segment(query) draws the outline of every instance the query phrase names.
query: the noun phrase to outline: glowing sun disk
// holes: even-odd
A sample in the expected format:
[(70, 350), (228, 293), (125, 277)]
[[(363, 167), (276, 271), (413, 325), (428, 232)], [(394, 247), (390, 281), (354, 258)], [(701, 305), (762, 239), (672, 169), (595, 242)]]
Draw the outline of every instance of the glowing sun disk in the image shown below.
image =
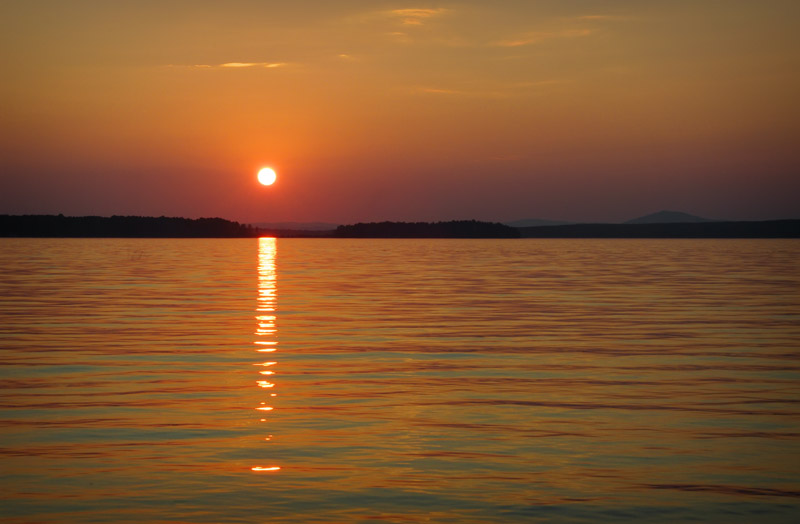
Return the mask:
[(263, 185), (272, 185), (276, 180), (277, 176), (275, 171), (272, 168), (266, 167), (261, 169), (258, 173), (257, 177), (259, 182)]

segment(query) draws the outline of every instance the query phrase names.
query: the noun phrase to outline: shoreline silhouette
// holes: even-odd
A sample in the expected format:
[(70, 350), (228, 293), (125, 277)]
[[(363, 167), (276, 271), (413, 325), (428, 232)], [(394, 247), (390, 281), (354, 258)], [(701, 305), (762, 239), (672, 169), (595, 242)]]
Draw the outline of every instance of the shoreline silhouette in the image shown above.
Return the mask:
[(438, 222), (374, 222), (343, 225), (331, 230), (312, 230), (263, 228), (215, 217), (193, 219), (178, 217), (115, 216), (107, 217), (96, 216), (32, 215), (0, 215), (0, 237), (60, 238), (249, 238), (263, 236), (272, 236), (284, 238), (559, 238), (800, 238), (800, 219), (753, 221), (722, 221), (667, 223), (575, 224), (514, 227), (498, 223), (469, 220)]

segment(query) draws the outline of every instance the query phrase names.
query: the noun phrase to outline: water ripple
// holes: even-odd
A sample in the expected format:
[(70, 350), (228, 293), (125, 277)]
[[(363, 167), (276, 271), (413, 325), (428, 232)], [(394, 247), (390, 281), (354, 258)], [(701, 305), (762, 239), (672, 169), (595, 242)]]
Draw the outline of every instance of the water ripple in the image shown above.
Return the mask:
[(800, 450), (800, 243), (781, 240), (467, 240), (183, 239), (0, 239), (0, 444), (2, 499), (0, 518), (5, 522), (559, 522), (790, 522), (800, 510), (800, 483), (795, 458)]

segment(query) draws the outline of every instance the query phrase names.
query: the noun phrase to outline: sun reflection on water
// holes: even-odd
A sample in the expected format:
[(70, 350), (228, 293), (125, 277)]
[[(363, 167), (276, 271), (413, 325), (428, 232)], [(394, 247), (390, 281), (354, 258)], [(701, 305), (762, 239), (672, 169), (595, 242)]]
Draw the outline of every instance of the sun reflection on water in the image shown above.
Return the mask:
[[(276, 352), (278, 343), (275, 339), (277, 334), (275, 313), (277, 303), (276, 272), (275, 260), (276, 256), (276, 238), (259, 238), (258, 261), (258, 294), (256, 310), (257, 314), (255, 318), (257, 322), (255, 332), (256, 339), (254, 343), (257, 347), (256, 352)], [(255, 472), (271, 472), (280, 470), (280, 466), (254, 466), (250, 469)], [(262, 402), (254, 409), (262, 414), (273, 411), (274, 407), (266, 405), (266, 402)], [(274, 388), (276, 384), (263, 380), (256, 380), (256, 385), (261, 388)], [(267, 367), (276, 365), (275, 360), (269, 362), (257, 363), (253, 365)], [(274, 375), (275, 371), (269, 370), (258, 371), (260, 375)], [(271, 434), (263, 440), (268, 441), (273, 437)], [(259, 422), (267, 422), (266, 418), (260, 418)], [(271, 393), (269, 397), (275, 397), (276, 393)]]

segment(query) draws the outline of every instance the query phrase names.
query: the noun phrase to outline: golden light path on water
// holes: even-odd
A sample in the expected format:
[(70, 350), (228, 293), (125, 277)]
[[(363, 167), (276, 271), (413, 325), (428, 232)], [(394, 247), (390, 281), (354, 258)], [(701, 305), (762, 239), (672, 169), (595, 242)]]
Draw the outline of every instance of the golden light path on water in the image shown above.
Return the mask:
[(59, 524), (168, 522), (397, 523), (617, 522), (624, 523), (723, 522), (733, 524), (796, 522), (800, 505), (800, 269), (798, 240), (500, 239), (32, 239), (0, 238), (0, 523), (54, 522)]
[[(276, 268), (275, 262), (276, 256), (276, 238), (259, 237), (258, 252), (258, 295), (256, 311), (257, 326), (255, 332), (257, 352), (262, 353), (271, 353), (277, 350), (275, 314), (277, 303)], [(268, 466), (257, 465), (250, 469), (255, 472), (272, 472), (280, 470), (279, 466), (272, 465)], [(267, 401), (263, 401), (254, 409), (262, 414), (272, 411), (274, 407), (267, 405)], [(258, 387), (272, 390), (276, 384), (264, 379), (255, 381)], [(276, 365), (275, 361), (254, 364), (258, 366), (269, 367)], [(276, 373), (271, 370), (264, 370), (259, 372), (260, 375), (270, 376)], [(269, 441), (273, 435), (270, 435), (263, 440)], [(273, 392), (269, 396), (273, 398), (278, 395)], [(260, 422), (265, 422), (268, 420), (261, 417)]]

